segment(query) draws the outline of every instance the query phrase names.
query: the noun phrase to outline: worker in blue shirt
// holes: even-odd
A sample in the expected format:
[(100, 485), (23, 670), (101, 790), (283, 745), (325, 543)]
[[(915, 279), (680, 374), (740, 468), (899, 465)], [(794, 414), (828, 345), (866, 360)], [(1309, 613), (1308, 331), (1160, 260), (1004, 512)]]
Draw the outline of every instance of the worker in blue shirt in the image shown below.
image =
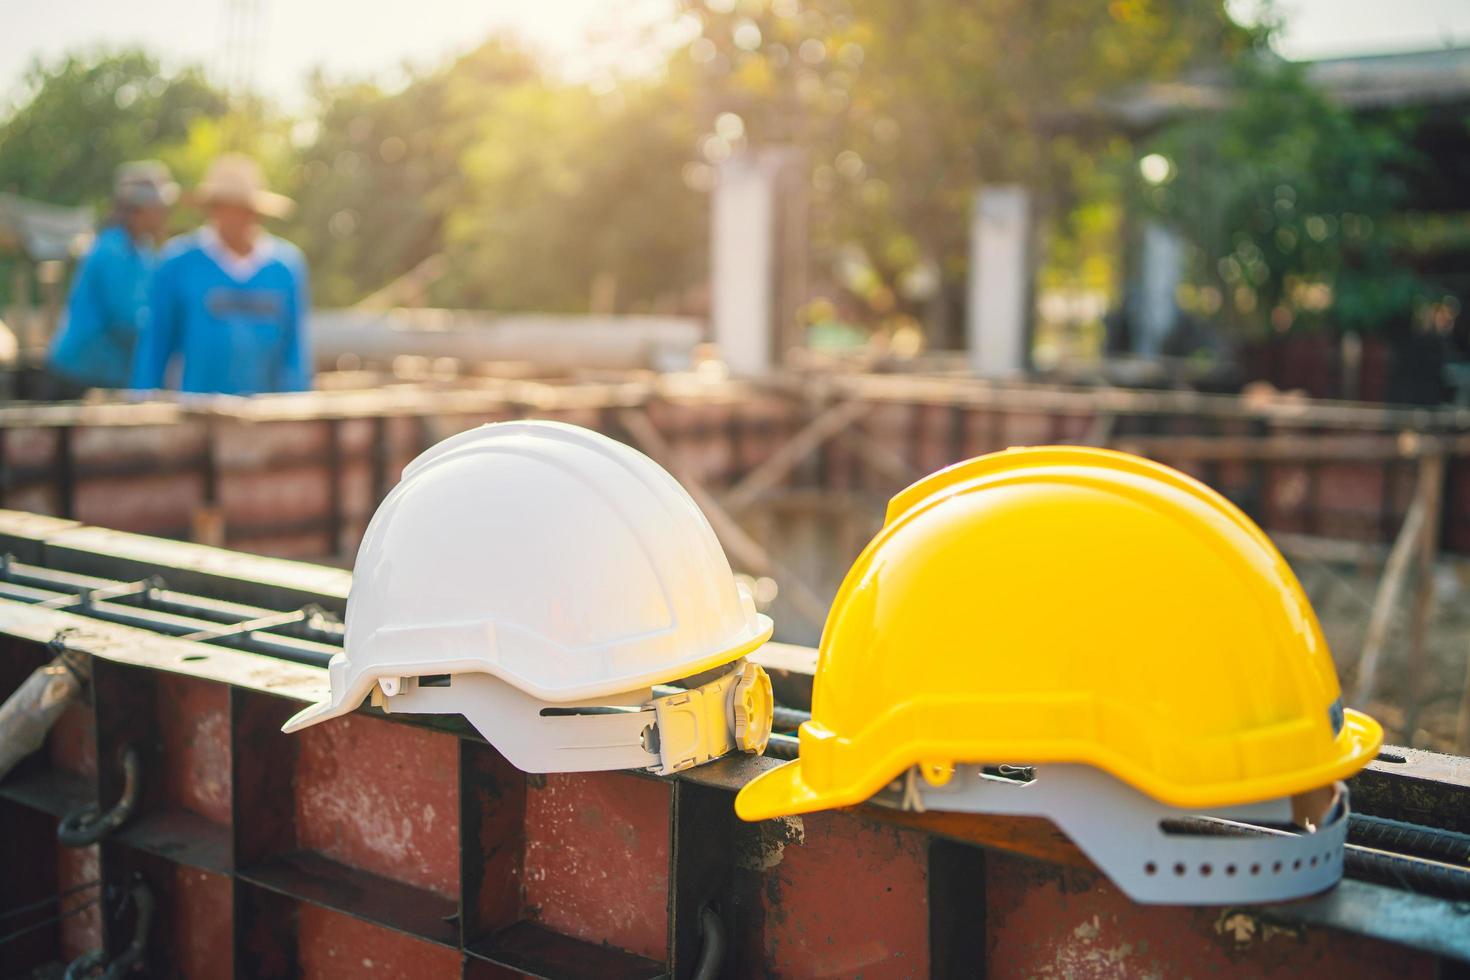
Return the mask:
[(133, 362), (131, 388), (144, 391), (175, 387), (184, 392), (247, 395), (268, 392), (309, 390), (312, 372), (306, 325), (309, 304), (305, 259), (296, 247), (263, 231), (261, 217), (284, 217), (293, 202), (266, 189), (259, 166), (248, 158), (230, 153), (213, 162), (193, 197), (208, 213), (207, 225), (164, 246), (151, 285), (148, 316)]
[(155, 250), (179, 191), (167, 167), (158, 161), (137, 161), (123, 164), (116, 172), (111, 214), (79, 268), (68, 299), (64, 321), (49, 351), (48, 362), (57, 396), (76, 396), (89, 387), (127, 388), (136, 342), (146, 311), (148, 282), (155, 263)]

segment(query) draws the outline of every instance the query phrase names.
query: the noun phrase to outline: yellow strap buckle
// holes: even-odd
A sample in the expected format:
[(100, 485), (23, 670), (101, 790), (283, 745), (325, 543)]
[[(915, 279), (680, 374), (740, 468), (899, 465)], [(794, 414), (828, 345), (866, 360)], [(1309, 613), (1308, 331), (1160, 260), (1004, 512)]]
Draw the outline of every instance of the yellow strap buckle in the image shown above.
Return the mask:
[(734, 669), (699, 687), (656, 699), (652, 702), (658, 728), (661, 765), (655, 770), (662, 774), (678, 772), (720, 757), (737, 748), (750, 752), (763, 752), (771, 731), (773, 698), (769, 678), (759, 665), (739, 660)]

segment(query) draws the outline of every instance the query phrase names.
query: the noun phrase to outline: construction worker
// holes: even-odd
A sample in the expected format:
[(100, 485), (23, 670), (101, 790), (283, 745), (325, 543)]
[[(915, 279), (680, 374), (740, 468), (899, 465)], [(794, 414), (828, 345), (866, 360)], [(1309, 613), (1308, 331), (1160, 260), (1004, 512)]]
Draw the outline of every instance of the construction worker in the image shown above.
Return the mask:
[[(292, 201), (266, 189), (259, 165), (249, 158), (232, 154), (215, 159), (192, 198), (208, 214), (208, 222), (196, 231), (172, 240), (163, 249), (150, 292), (150, 313), (133, 362), (131, 388), (143, 391), (175, 387), (184, 392), (244, 395), (310, 389), (312, 375), (305, 320), (309, 309), (306, 264), (298, 248), (262, 230), (261, 217), (283, 217), (291, 211)], [(177, 359), (177, 381), (169, 370)]]
[(48, 364), (53, 376), (54, 397), (74, 397), (90, 387), (127, 388), (133, 354), (146, 309), (148, 281), (155, 263), (155, 251), (166, 227), (169, 211), (180, 191), (165, 164), (149, 160), (121, 164), (115, 175), (111, 214), (80, 267), (68, 300), (65, 318), (49, 352)]

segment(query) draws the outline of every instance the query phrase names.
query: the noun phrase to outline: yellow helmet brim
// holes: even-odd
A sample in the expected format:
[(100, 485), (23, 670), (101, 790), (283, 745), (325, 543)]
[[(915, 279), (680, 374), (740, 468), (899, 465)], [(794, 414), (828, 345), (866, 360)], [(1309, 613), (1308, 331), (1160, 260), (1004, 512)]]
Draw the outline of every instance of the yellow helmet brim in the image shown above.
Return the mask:
[[(1233, 784), (1205, 797), (1180, 794), (1180, 788), (1139, 778), (1139, 773), (1115, 773), (1163, 803), (1184, 808), (1249, 803), (1289, 796), (1348, 778), (1371, 762), (1382, 744), (1383, 730), (1373, 718), (1349, 708), (1344, 713), (1344, 727), (1337, 740), (1342, 752), (1328, 765), (1290, 777)], [(800, 758), (760, 775), (741, 790), (735, 801), (737, 815), (744, 821), (756, 821), (860, 804), (885, 784), (903, 773), (872, 773), (867, 780), (821, 790), (807, 783)], [(1044, 761), (1078, 761), (1099, 766), (1096, 760), (1049, 754), (1046, 759), (961, 759), (956, 762), (1029, 764)]]
[(737, 815), (744, 821), (756, 821), (822, 809), (829, 805), (825, 798), (805, 782), (799, 760), (794, 760), (762, 774), (744, 786), (737, 795), (735, 805)]

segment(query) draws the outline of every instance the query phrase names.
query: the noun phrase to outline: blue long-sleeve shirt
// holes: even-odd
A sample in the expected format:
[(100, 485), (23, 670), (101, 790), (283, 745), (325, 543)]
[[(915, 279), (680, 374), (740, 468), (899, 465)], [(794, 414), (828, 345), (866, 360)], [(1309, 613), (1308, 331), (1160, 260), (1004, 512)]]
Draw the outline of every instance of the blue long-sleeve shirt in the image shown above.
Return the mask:
[(101, 231), (79, 268), (68, 299), (64, 321), (51, 347), (48, 360), (52, 370), (76, 382), (96, 387), (127, 388), (137, 338), (147, 310), (149, 277), (155, 263), (153, 248), (136, 244), (123, 227), (113, 225)]
[(306, 390), (311, 387), (312, 371), (306, 326), (309, 304), (306, 262), (298, 249), (287, 242), (263, 235), (256, 247), (264, 256), (249, 269), (228, 271), (207, 229), (173, 239), (164, 248), (152, 280), (148, 315), (132, 365), (131, 388), (142, 390), (162, 389), (171, 360), (181, 358), (180, 391), (246, 395), (265, 392)]

